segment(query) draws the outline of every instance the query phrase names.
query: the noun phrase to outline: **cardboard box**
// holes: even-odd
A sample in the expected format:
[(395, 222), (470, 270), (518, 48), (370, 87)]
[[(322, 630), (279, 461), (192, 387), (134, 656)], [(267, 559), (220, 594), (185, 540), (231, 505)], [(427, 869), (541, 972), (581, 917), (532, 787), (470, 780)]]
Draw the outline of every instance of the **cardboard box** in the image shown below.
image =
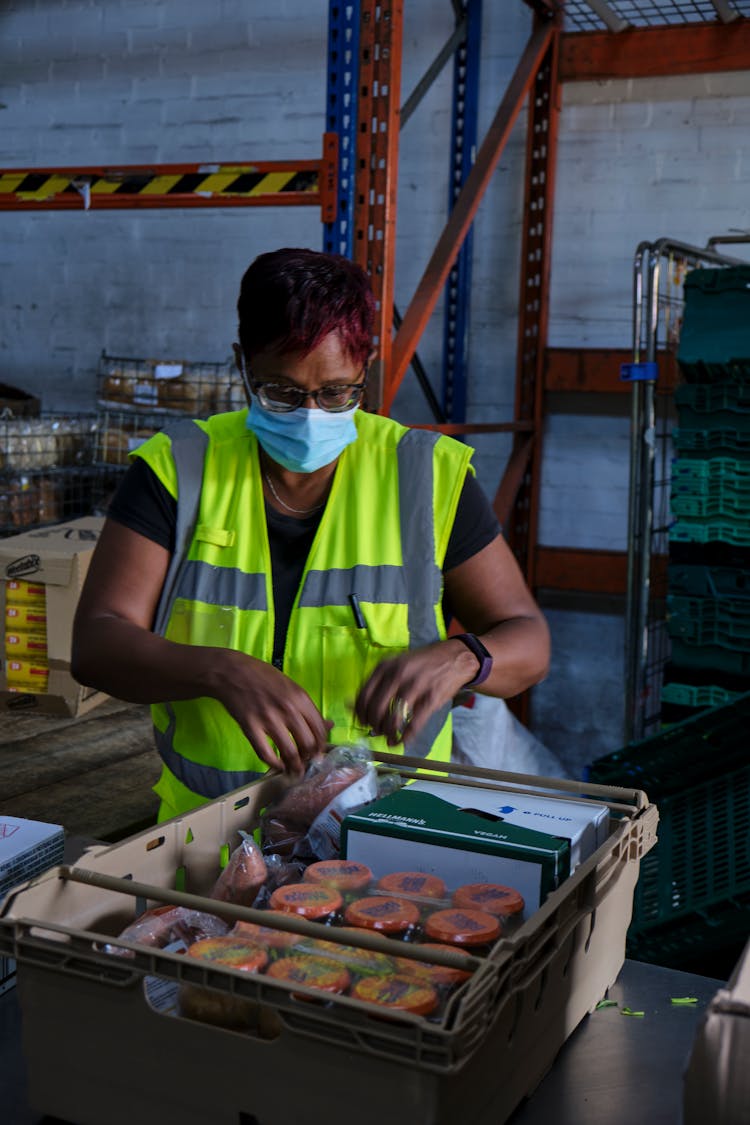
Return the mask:
[(450, 800), (408, 786), (347, 816), (341, 826), (341, 849), (343, 858), (367, 864), (377, 878), (392, 872), (413, 870), (440, 876), (451, 891), (463, 884), (494, 883), (515, 888), (524, 898), (524, 918), (529, 917), (570, 872), (570, 842), (560, 837), (492, 820), (458, 807)]
[(47, 660), (49, 671), (45, 692), (24, 691), (16, 674), (14, 691), (14, 670), (9, 670), (7, 658), (3, 659), (0, 675), (0, 709), (10, 711), (32, 709), (45, 713), (74, 716), (85, 713), (107, 698), (105, 694), (78, 684), (70, 674), (72, 624), (84, 578), (103, 523), (101, 518), (88, 517), (39, 529), (0, 540), (0, 607), (3, 621), (7, 621), (7, 602), (16, 596), (21, 607), (25, 606), (23, 590), (10, 590), (10, 585), (19, 583), (36, 588), (43, 586), (46, 604)]
[[(437, 1021), (394, 1011), (387, 1014), (351, 997), (331, 994), (324, 1004), (295, 996), (292, 990), (262, 975), (188, 963), (191, 958), (145, 947), (126, 960), (106, 955), (96, 939), (110, 941), (134, 915), (143, 884), (206, 894), (218, 872), (222, 847), (234, 847), (280, 788), (278, 778), (267, 778), (118, 844), (91, 849), (75, 864), (82, 882), (71, 881), (59, 867), (10, 895), (0, 907), (0, 953), (15, 955), (30, 1103), (36, 1112), (73, 1121), (99, 1122), (105, 1105), (108, 1125), (164, 1125), (234, 1125), (255, 1120), (265, 1125), (326, 1121), (327, 1125), (440, 1125), (501, 1125), (544, 1076), (566, 1038), (606, 992), (621, 970), (640, 859), (654, 845), (658, 814), (642, 792), (597, 786), (586, 791), (614, 806), (607, 840), (512, 937), (499, 943)], [(270, 1014), (268, 1034), (222, 1028), (153, 1009), (145, 983), (154, 976), (165, 982), (187, 982), (254, 1001)], [(581, 792), (581, 784), (534, 778), (545, 791)], [(436, 764), (449, 778), (474, 777), (467, 768)], [(179, 1080), (165, 1081), (165, 1058), (179, 1060)], [(506, 788), (520, 775), (480, 772)], [(431, 768), (428, 763), (404, 758), (398, 770)], [(336, 940), (336, 927), (326, 928), (326, 940)], [(92, 875), (107, 883), (107, 888), (93, 885)]]
[(699, 1026), (685, 1074), (683, 1097), (683, 1125), (744, 1125), (750, 1123), (750, 1070), (747, 1063), (750, 1058), (750, 944), (749, 940), (726, 988), (719, 989), (711, 1002)]
[(0, 811), (0, 900), (13, 888), (62, 861), (64, 845), (64, 830), (61, 826), (4, 815)]
[(473, 809), (493, 817), (506, 825), (513, 825), (555, 835), (570, 840), (570, 868), (571, 872), (606, 840), (609, 830), (608, 825), (609, 809), (601, 803), (561, 797), (523, 794), (511, 789), (499, 790), (469, 786), (439, 785), (433, 782), (417, 780), (410, 785), (411, 790), (431, 793), (453, 803), (458, 809)]

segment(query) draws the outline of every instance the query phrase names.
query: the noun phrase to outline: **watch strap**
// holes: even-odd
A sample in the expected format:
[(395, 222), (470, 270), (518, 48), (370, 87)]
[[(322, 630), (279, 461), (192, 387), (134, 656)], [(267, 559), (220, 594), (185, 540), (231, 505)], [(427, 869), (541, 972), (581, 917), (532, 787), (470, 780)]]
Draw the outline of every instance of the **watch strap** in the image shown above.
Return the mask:
[(480, 685), (489, 677), (493, 664), (493, 658), (490, 653), (480, 640), (472, 633), (455, 634), (450, 639), (460, 640), (480, 661), (478, 671), (474, 678), (465, 684), (463, 688), (472, 688)]

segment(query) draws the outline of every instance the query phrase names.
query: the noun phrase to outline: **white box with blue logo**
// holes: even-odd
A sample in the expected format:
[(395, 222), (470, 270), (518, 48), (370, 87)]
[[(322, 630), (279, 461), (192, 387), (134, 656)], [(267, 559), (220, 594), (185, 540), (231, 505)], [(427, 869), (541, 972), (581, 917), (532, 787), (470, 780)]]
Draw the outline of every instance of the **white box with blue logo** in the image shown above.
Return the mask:
[(430, 793), (452, 803), (459, 808), (476, 810), (482, 815), (490, 815), (499, 822), (550, 834), (568, 839), (570, 843), (570, 869), (571, 873), (607, 839), (609, 831), (609, 809), (605, 805), (590, 801), (529, 795), (512, 791), (446, 784), (427, 781), (415, 781), (409, 786), (413, 790)]

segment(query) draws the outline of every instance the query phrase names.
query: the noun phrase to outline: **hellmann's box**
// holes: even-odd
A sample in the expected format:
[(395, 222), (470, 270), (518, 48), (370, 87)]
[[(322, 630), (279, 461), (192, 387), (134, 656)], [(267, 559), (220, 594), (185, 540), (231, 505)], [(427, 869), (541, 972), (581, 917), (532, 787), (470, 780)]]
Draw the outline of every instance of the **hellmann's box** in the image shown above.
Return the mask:
[(103, 524), (102, 518), (87, 517), (9, 537), (0, 541), (0, 605), (3, 623), (2, 665), (0, 669), (0, 710), (36, 710), (44, 713), (74, 716), (83, 714), (107, 698), (103, 693), (79, 685), (70, 673), (73, 620), (84, 579)]
[(570, 841), (563, 836), (524, 827), (484, 814), (476, 808), (467, 808), (434, 792), (419, 790), (415, 784), (407, 786), (347, 816), (342, 823), (341, 838), (342, 855), (349, 860), (365, 863), (377, 877), (393, 871), (420, 871), (440, 876), (451, 890), (463, 884), (494, 883), (512, 887), (522, 895), (525, 904), (524, 918), (536, 910), (570, 873)]

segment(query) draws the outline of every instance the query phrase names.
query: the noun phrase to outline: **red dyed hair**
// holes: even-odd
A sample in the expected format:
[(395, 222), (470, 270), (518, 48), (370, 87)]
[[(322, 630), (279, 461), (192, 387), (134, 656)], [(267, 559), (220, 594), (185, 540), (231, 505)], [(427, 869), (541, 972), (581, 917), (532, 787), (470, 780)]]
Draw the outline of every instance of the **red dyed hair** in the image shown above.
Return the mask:
[(284, 248), (258, 256), (243, 275), (237, 308), (239, 317), (239, 339), (243, 354), (248, 360), (261, 351), (272, 350), (282, 353), (298, 351), (305, 356), (333, 331), (337, 333), (345, 350), (356, 364), (364, 365), (371, 351), (375, 304), (367, 273), (344, 256), (303, 249)]

